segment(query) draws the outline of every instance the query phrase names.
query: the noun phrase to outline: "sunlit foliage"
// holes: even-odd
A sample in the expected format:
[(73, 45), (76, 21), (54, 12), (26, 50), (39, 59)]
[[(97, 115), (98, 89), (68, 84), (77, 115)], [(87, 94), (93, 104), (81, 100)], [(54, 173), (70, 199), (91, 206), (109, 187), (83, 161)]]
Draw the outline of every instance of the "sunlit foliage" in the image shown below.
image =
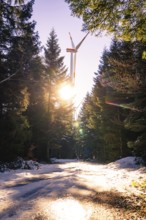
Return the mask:
[(146, 41), (146, 4), (145, 0), (132, 0), (134, 1), (129, 0), (125, 1), (125, 0), (112, 1), (94, 0), (84, 0), (80, 1), (74, 0), (64, 0), (68, 3), (73, 15), (82, 18), (84, 23), (83, 28), (84, 30), (88, 30), (99, 33), (103, 31), (108, 31), (106, 32), (112, 33), (116, 36), (128, 41), (133, 40), (135, 40)]

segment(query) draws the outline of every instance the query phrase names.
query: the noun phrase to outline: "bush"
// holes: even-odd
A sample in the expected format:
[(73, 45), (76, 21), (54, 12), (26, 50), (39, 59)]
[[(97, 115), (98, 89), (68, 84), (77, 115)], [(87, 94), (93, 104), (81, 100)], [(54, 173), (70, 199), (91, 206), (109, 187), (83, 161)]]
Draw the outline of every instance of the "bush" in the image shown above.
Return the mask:
[(0, 172), (3, 172), (11, 170), (22, 169), (38, 169), (39, 167), (39, 163), (35, 162), (37, 161), (31, 161), (33, 160), (26, 161), (19, 157), (18, 156), (17, 160), (11, 162), (1, 163), (0, 164)]

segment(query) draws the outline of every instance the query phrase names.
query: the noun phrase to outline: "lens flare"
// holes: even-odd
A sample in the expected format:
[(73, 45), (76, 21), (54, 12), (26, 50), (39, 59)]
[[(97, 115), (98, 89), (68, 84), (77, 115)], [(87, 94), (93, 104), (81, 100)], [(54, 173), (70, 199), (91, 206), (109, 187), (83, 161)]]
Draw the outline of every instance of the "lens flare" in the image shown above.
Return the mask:
[(123, 108), (132, 110), (133, 111), (143, 112), (139, 109), (134, 107), (127, 104), (123, 103), (122, 104), (109, 101), (107, 101), (104, 103), (111, 105)]
[(60, 97), (64, 100), (69, 100), (73, 98), (75, 94), (75, 93), (74, 89), (71, 85), (67, 84), (63, 86), (62, 86), (59, 91), (59, 93)]

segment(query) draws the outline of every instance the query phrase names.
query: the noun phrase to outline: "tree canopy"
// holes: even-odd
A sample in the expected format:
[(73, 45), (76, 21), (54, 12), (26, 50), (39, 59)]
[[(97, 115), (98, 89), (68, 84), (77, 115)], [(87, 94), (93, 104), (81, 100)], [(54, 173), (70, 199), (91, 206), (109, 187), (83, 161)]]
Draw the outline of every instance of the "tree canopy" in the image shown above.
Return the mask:
[(83, 25), (83, 30), (88, 30), (92, 32), (96, 32), (98, 33), (102, 31), (105, 31), (109, 33), (113, 33), (116, 37), (121, 38), (124, 40), (135, 40), (146, 41), (146, 4), (145, 0), (132, 0), (134, 1), (128, 0), (118, 0), (114, 1), (106, 0), (84, 0), (80, 1), (76, 0), (64, 0), (68, 3), (73, 15), (83, 19), (84, 24)]

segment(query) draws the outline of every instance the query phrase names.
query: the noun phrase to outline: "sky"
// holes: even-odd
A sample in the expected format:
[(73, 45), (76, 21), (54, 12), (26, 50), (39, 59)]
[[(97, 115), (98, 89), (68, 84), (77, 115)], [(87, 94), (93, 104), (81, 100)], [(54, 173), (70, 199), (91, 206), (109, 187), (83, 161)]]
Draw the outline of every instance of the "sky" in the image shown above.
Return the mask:
[[(78, 18), (71, 16), (71, 12), (67, 3), (62, 0), (36, 0), (33, 9), (33, 19), (37, 22), (36, 27), (36, 31), (38, 31), (40, 38), (41, 43), (42, 41), (42, 46), (45, 46), (50, 33), (53, 27), (57, 35), (58, 41), (61, 51), (61, 56), (64, 56), (64, 63), (68, 69), (68, 74), (70, 70), (70, 54), (66, 52), (66, 48), (71, 47), (71, 44), (69, 36), (69, 31), (73, 39), (75, 46), (79, 43), (85, 35), (86, 33), (82, 31), (82, 20)], [(89, 34), (79, 49), (77, 53), (76, 74), (76, 83), (77, 93), (76, 102), (76, 106), (80, 107), (87, 93), (90, 92), (93, 86), (93, 81), (94, 73), (97, 72), (100, 59), (105, 48), (109, 48), (111, 40), (110, 36), (97, 37), (93, 35)]]

